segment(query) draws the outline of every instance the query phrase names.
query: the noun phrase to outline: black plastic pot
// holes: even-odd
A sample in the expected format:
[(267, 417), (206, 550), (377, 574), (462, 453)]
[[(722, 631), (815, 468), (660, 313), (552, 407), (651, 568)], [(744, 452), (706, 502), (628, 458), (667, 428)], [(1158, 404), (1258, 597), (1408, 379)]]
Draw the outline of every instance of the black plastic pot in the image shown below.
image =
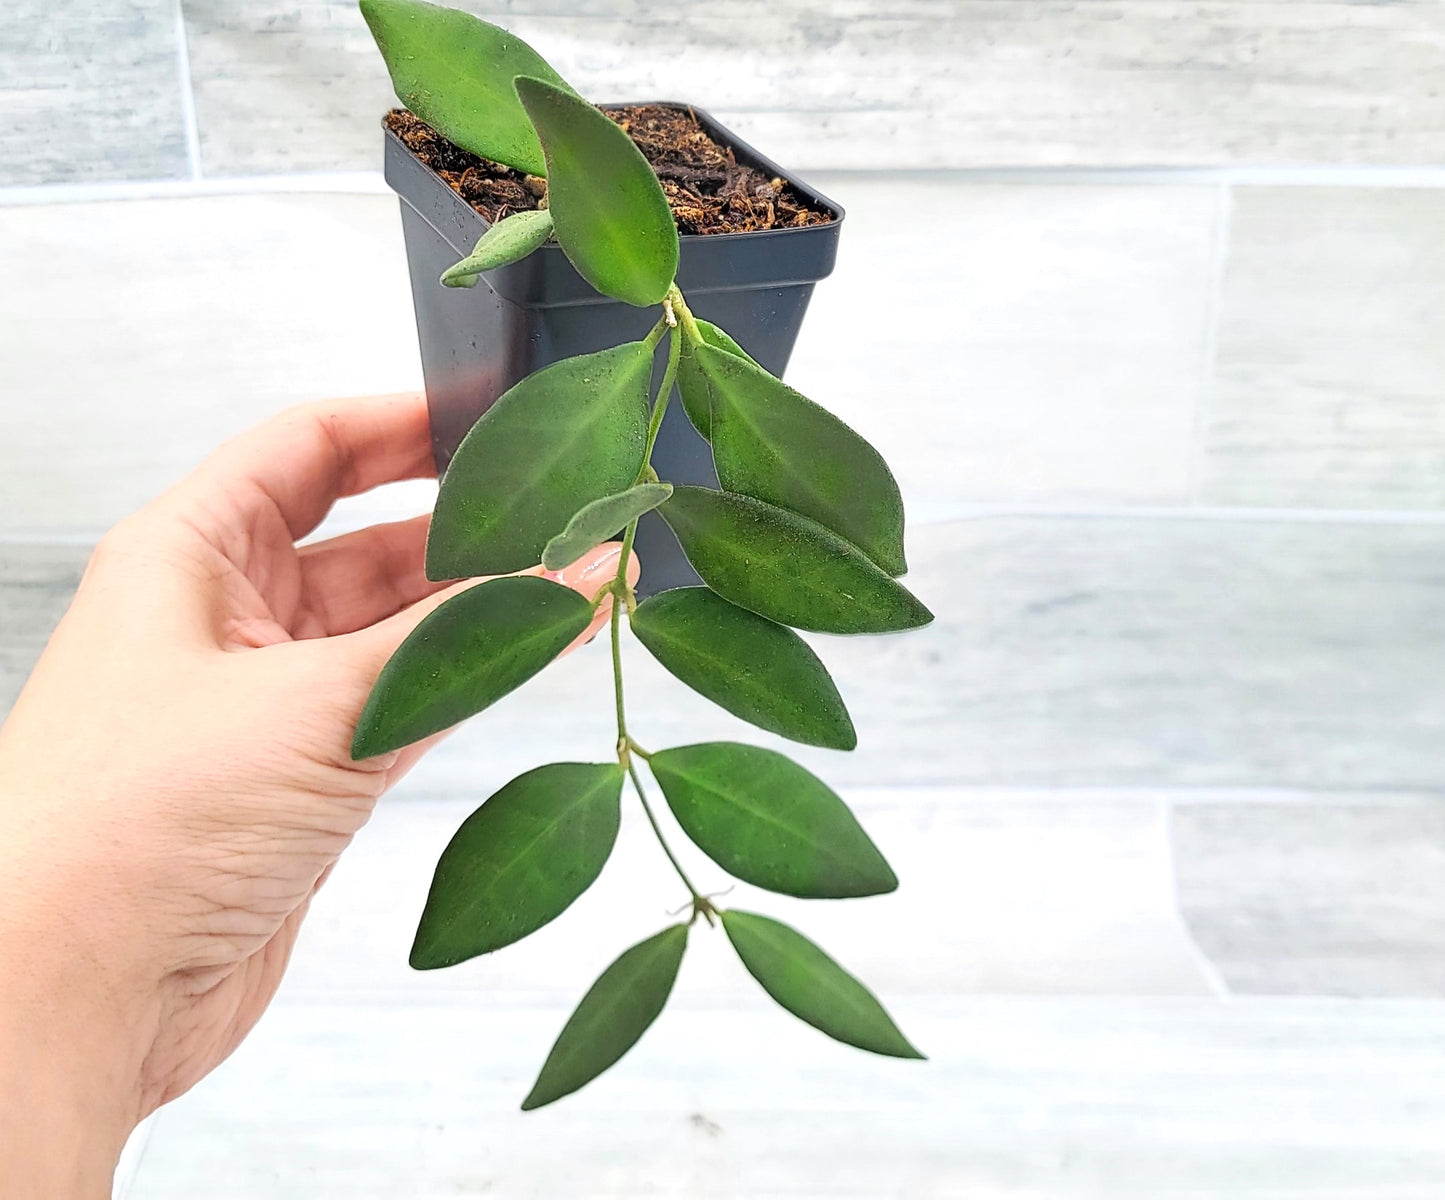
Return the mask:
[[(547, 244), (523, 261), (484, 275), (482, 284), (470, 289), (443, 288), (438, 277), (472, 248), (487, 227), (486, 220), (387, 130), (384, 163), (385, 178), (399, 196), (437, 468), (443, 472), (464, 434), (504, 391), (534, 371), (562, 358), (597, 351), (644, 336), (656, 321), (657, 310), (637, 308), (599, 295), (578, 275), (555, 242)], [(843, 214), (841, 207), (781, 170), (699, 109), (691, 108), (704, 128), (720, 143), (731, 147), (738, 161), (785, 179), (812, 203), (832, 211), (836, 218), (827, 224), (751, 233), (682, 237), (678, 283), (695, 315), (724, 327), (762, 366), (781, 376), (791, 354), (815, 283), (832, 272)], [(666, 413), (652, 461), (661, 477), (674, 482), (717, 486), (709, 448), (674, 401)], [(699, 582), (665, 523), (651, 513), (639, 525), (636, 544), (642, 566), (641, 595)]]

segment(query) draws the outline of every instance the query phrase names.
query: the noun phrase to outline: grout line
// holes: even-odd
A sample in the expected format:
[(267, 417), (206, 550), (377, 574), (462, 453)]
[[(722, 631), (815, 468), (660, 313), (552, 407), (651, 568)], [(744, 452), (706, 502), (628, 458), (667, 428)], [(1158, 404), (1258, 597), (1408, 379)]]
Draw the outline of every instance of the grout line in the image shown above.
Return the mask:
[(190, 182), (201, 180), (201, 161), (198, 124), (191, 71), (188, 36), (184, 17), (183, 0), (174, 0), (174, 17), (177, 57), (177, 69), (183, 125), (185, 134), (190, 172)]
[[(878, 179), (986, 184), (990, 183), (1053, 185), (1094, 184), (1128, 186), (1287, 186), (1445, 189), (1445, 167), (1314, 167), (1133, 168), (1035, 167), (879, 171), (875, 169), (797, 169), (801, 179)], [(198, 127), (183, 18), (176, 0), (183, 111), (192, 175), (190, 180), (145, 180), (103, 183), (53, 184), (0, 187), (0, 207), (255, 193), (355, 192), (383, 194), (388, 191), (379, 170), (304, 172), (212, 178), (201, 175)]]
[[(910, 526), (915, 529), (958, 522), (998, 519), (1179, 521), (1232, 522), (1250, 524), (1445, 527), (1445, 510), (1362, 510), (1235, 508), (1220, 506), (1187, 506), (1111, 505), (1089, 506), (1004, 503), (929, 504), (909, 501)], [(107, 528), (46, 530), (20, 528), (0, 531), (0, 545), (94, 545)], [(347, 529), (364, 527), (345, 525)]]
[(1009, 503), (934, 503), (907, 501), (913, 527), (942, 524), (957, 521), (1002, 518), (1024, 518), (1129, 520), (1232, 521), (1248, 523), (1380, 525), (1445, 526), (1445, 510), (1263, 508), (1218, 506), (1156, 505), (1088, 505)]
[(1199, 502), (1207, 446), (1208, 423), (1217, 364), (1224, 285), (1229, 256), (1233, 217), (1233, 190), (1227, 185), (1220, 188), (1214, 224), (1198, 382), (1195, 393), (1194, 417), (1186, 487), (1186, 500), (1191, 506)]
[(381, 172), (375, 171), (342, 171), (178, 180), (165, 180), (0, 187), (0, 208), (60, 204), (166, 199), (229, 195), (308, 194), (391, 194)]
[(1402, 188), (1445, 189), (1445, 165), (1336, 165), (1332, 164), (1284, 165), (1255, 164), (1232, 166), (1007, 166), (948, 168), (897, 169), (829, 167), (795, 168), (804, 179), (823, 178), (885, 177), (905, 181), (933, 180), (965, 183), (1072, 184), (1109, 184), (1131, 186), (1233, 186)]
[(1165, 869), (1168, 875), (1169, 903), (1187, 951), (1209, 990), (1218, 999), (1228, 1001), (1234, 998), (1223, 976), (1216, 965), (1199, 944), (1184, 915), (1180, 901), (1177, 865), (1171, 833), (1172, 805), (1168, 799), (1160, 799), (1156, 805), (1159, 834), (1162, 840)]

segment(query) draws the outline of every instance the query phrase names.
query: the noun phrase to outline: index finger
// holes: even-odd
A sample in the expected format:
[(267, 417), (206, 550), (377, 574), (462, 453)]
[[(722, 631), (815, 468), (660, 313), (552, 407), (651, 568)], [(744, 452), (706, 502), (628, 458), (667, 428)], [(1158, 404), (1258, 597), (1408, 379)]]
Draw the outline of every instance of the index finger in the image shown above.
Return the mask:
[(292, 408), (224, 444), (183, 482), (180, 491), (233, 499), (251, 510), (271, 504), (279, 512), (294, 539), (303, 537), (318, 525), (336, 500), (394, 481), (435, 476), (426, 398), (419, 391), (316, 402)]

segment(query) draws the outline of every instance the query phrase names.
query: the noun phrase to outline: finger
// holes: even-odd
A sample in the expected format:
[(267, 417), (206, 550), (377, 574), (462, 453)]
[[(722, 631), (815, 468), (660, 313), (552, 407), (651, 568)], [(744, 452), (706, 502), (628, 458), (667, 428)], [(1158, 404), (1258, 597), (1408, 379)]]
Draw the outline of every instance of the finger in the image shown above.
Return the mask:
[(359, 494), (387, 482), (435, 476), (425, 396), (418, 392), (315, 402), (290, 409), (220, 447), (176, 489), (176, 495), (208, 509), (221, 501), (239, 505), (249, 514), (270, 509), (278, 512), (295, 539), (312, 531), (339, 497)]
[(329, 636), (346, 633), (372, 625), (443, 589), (446, 584), (428, 580), (425, 573), (425, 543), (431, 515), (425, 514), (409, 520), (373, 526), (300, 548), (297, 552), (301, 570), (301, 612), (291, 633), (298, 637)]

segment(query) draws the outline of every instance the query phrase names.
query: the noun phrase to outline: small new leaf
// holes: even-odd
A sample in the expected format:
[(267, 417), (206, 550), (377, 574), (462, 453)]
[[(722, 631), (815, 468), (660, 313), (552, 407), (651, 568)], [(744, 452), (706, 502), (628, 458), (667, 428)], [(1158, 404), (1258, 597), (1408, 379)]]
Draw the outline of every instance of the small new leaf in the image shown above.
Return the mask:
[(748, 971), (783, 1008), (833, 1038), (859, 1048), (891, 1057), (921, 1059), (925, 1057), (911, 1045), (870, 991), (807, 938), (786, 925), (766, 917), (730, 909), (720, 914), (725, 931)]
[(601, 352), (564, 359), (526, 377), (501, 396), (463, 439), (441, 482), (426, 547), (427, 577), (437, 580), (516, 571), (537, 564), (547, 543), (582, 505), (628, 488), (639, 474), (645, 447), (653, 348), (640, 340)]
[[(709, 380), (699, 369), (693, 353), (697, 346), (708, 345), (738, 356), (749, 362), (754, 361), (734, 339), (717, 325), (695, 318), (691, 325), (684, 321), (681, 328), (681, 350), (677, 380), (678, 390), (685, 412), (696, 429), (706, 440), (711, 438), (711, 401)], [(693, 336), (694, 326), (701, 340)]]
[(517, 942), (556, 918), (592, 884), (607, 861), (618, 833), (623, 772), (617, 764), (560, 763), (534, 769), (508, 782), (465, 821), (441, 855), (410, 956), (411, 967), (422, 970), (446, 967)]
[(530, 46), (519, 38), (468, 13), (416, 0), (360, 0), (360, 9), (385, 60), (397, 96), (408, 109), (455, 144), (478, 155), (536, 176), (545, 173), (546, 163), (538, 138), (513, 89), (513, 79), (520, 74), (536, 77), (564, 90), (569, 86)]
[(656, 752), (648, 762), (676, 819), (694, 843), (727, 872), (744, 881), (775, 892), (803, 898), (841, 898), (877, 895), (897, 889), (896, 875), (841, 799), (812, 773), (774, 751), (732, 742), (713, 742)]
[(813, 519), (854, 545), (892, 577), (905, 573), (903, 503), (896, 481), (878, 451), (843, 422), (755, 364), (724, 349), (702, 344), (693, 349), (693, 367), (705, 386), (710, 403), (711, 441), (719, 480), (724, 490), (750, 496)]
[(813, 631), (837, 633), (876, 633), (921, 627), (933, 620), (930, 610), (855, 547), (813, 520), (749, 497), (692, 486), (679, 486), (658, 510), (678, 538), (687, 557), (705, 583), (728, 601), (782, 624)]
[(574, 590), (536, 577), (516, 577), (483, 582), (446, 601), (419, 624), (383, 666), (360, 717), (351, 748), (352, 758), (359, 760), (394, 750), (452, 726), (491, 705), (540, 671), (591, 623), (592, 605)]
[(633, 633), (672, 674), (710, 700), (752, 724), (802, 743), (851, 751), (858, 741), (849, 714), (826, 668), (806, 642), (791, 630), (723, 599), (708, 588), (694, 587), (663, 591), (640, 604), (630, 618)]
[(661, 1012), (674, 984), (687, 942), (687, 925), (672, 926), (624, 952), (606, 969), (582, 999), (553, 1046), (535, 1084), (521, 1106), (524, 1111), (536, 1109), (576, 1091), (616, 1063), (638, 1040)]
[(548, 210), (534, 210), (514, 213), (489, 227), (476, 244), (471, 254), (448, 269), (440, 278), (441, 284), (451, 287), (474, 287), (480, 274), (523, 259), (547, 241), (553, 230), (553, 220)]
[(595, 500), (575, 513), (563, 531), (549, 541), (543, 551), (542, 564), (547, 570), (561, 570), (643, 514), (655, 508), (671, 495), (673, 488), (669, 483), (644, 483), (618, 493)]
[(674, 280), (679, 258), (679, 240), (670, 207), (652, 167), (626, 133), (601, 111), (564, 88), (525, 74), (515, 80), (516, 92), (540, 138), (547, 161), (548, 205), (554, 219), (557, 241), (578, 272), (601, 293), (640, 307), (660, 303)]

